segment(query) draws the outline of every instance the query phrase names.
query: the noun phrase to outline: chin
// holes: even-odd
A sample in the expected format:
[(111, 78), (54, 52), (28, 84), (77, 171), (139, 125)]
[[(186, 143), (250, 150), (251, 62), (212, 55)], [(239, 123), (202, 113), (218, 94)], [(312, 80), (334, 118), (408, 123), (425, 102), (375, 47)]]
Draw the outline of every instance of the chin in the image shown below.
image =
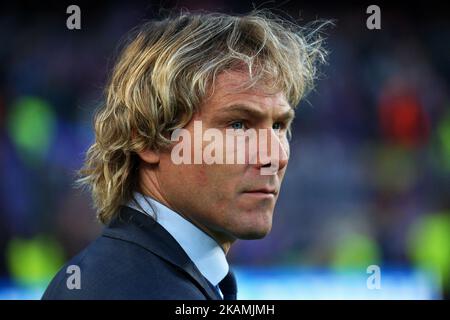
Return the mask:
[(270, 232), (261, 233), (263, 232), (258, 233), (254, 232), (255, 233), (248, 233), (241, 235), (243, 236), (238, 237), (238, 239), (243, 240), (255, 240), (262, 239)]
[(232, 215), (228, 223), (222, 225), (222, 230), (227, 234), (234, 239), (249, 240), (254, 240), (261, 239), (265, 237), (270, 233), (272, 226), (272, 220), (273, 212), (270, 210), (250, 210), (248, 211), (239, 211)]
[(261, 239), (265, 237), (270, 233), (271, 229), (271, 225), (267, 226), (262, 226), (258, 228), (252, 227), (254, 228), (249, 228), (246, 230), (239, 230), (239, 231), (234, 233), (234, 234), (237, 239), (246, 240), (254, 240)]

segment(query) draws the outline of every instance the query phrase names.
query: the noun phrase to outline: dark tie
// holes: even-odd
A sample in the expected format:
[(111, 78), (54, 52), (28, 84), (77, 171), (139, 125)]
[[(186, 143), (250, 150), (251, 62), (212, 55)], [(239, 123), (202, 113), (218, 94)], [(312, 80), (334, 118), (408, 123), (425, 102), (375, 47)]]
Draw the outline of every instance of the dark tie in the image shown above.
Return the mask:
[(237, 298), (237, 286), (236, 279), (234, 274), (230, 269), (227, 275), (226, 276), (218, 285), (223, 296), (224, 300), (236, 300)]

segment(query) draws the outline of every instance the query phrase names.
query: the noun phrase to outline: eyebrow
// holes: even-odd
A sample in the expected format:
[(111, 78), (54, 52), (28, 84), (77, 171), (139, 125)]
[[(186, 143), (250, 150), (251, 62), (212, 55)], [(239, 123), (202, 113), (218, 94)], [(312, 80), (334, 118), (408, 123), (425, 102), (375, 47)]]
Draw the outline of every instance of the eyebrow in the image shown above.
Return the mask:
[[(220, 112), (224, 114), (242, 114), (253, 119), (260, 120), (265, 118), (266, 114), (262, 111), (244, 104), (234, 104), (222, 109)], [(276, 121), (284, 121), (288, 122), (294, 119), (295, 113), (291, 107), (289, 110), (275, 116)]]

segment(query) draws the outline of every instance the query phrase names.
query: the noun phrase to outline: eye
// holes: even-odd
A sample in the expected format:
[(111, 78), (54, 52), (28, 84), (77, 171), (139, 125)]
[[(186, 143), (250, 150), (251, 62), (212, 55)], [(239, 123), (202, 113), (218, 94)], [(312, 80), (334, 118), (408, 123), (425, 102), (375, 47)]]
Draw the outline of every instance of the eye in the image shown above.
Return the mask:
[(280, 130), (284, 128), (284, 126), (281, 122), (277, 122), (273, 124), (272, 128), (275, 130)]
[(232, 123), (230, 124), (232, 125), (230, 125), (232, 129), (238, 130), (243, 129), (245, 128), (244, 123), (243, 121), (236, 121)]

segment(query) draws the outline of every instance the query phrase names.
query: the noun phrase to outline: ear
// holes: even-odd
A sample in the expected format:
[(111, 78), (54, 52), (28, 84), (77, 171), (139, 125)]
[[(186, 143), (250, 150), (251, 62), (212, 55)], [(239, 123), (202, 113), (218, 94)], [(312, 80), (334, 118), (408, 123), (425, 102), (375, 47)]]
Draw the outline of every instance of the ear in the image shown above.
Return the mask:
[(156, 150), (146, 149), (142, 151), (137, 153), (140, 158), (145, 162), (149, 164), (158, 164), (160, 160), (160, 152)]
[[(153, 150), (146, 148), (146, 149), (142, 151), (137, 153), (140, 158), (140, 159), (149, 164), (155, 164), (159, 163), (160, 158), (160, 154), (159, 151)], [(133, 128), (131, 132), (132, 139), (134, 140), (136, 138), (137, 132), (136, 134), (136, 129)]]

